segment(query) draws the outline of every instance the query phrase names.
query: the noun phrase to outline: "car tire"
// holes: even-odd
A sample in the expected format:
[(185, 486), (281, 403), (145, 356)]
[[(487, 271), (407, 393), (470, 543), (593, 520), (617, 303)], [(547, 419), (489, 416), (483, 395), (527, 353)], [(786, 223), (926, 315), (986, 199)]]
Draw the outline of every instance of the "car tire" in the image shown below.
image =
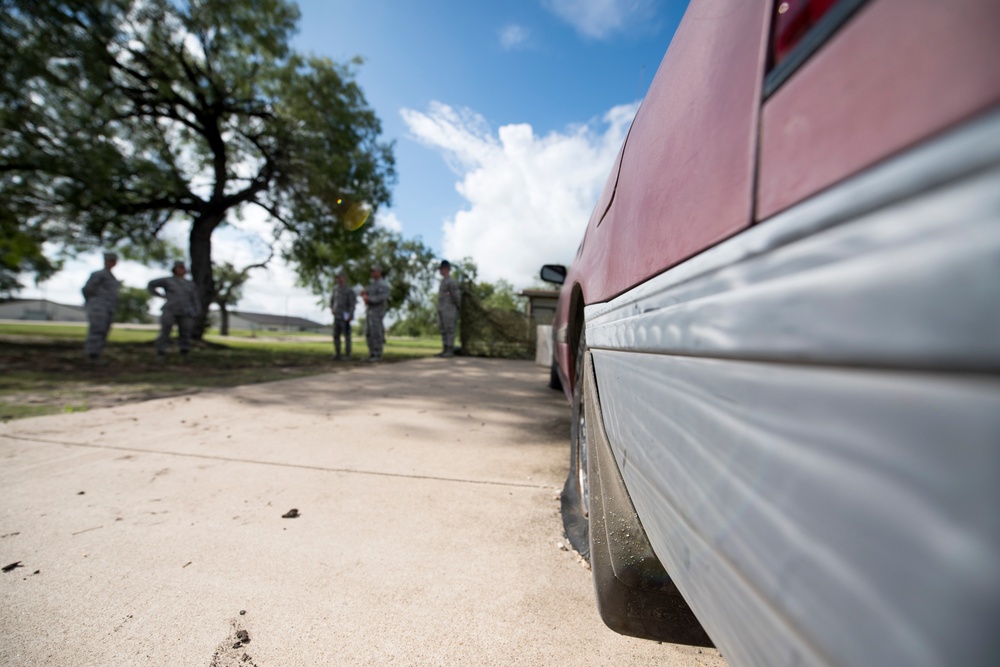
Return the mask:
[(550, 368), (550, 378), (548, 386), (552, 390), (562, 391), (562, 383), (559, 376), (557, 364), (553, 358)]
[(565, 533), (572, 547), (589, 562), (590, 556), (589, 523), (589, 484), (588, 480), (586, 414), (583, 376), (586, 347), (585, 332), (581, 330), (575, 356), (571, 430), (570, 462), (569, 471), (561, 497), (561, 507)]

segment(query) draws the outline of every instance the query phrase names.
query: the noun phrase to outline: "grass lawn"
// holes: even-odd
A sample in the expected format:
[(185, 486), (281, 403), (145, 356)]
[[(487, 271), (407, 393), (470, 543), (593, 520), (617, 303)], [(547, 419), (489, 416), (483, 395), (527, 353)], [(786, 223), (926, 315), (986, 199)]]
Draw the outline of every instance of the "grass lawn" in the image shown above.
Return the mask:
[[(82, 346), (86, 336), (86, 326), (43, 323), (0, 324), (0, 421), (41, 415), (75, 411), (192, 392), (205, 387), (225, 387), (299, 377), (352, 367), (369, 355), (364, 339), (354, 339), (354, 360), (347, 362), (332, 361), (332, 341), (323, 336), (225, 337), (210, 334), (194, 348), (187, 363), (183, 363), (176, 349), (172, 349), (165, 364), (158, 364), (153, 343), (158, 333), (151, 329), (129, 329), (114, 325), (103, 355), (109, 363), (104, 366), (92, 366), (83, 355)], [(441, 349), (438, 338), (420, 339), (388, 338), (383, 356), (387, 363), (433, 355)]]

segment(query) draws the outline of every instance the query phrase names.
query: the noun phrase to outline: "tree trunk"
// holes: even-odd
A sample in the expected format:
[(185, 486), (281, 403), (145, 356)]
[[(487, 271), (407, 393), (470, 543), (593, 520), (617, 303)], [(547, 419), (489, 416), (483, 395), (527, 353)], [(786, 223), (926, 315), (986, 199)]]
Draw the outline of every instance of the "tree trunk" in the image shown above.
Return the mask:
[(215, 293), (212, 272), (211, 249), (211, 237), (214, 230), (224, 219), (224, 214), (214, 213), (210, 214), (206, 213), (200, 215), (193, 221), (189, 238), (189, 247), (192, 278), (197, 287), (202, 311), (196, 315), (192, 336), (197, 340), (202, 340), (209, 323), (208, 312)]
[(220, 336), (229, 336), (229, 318), (228, 311), (224, 302), (219, 304), (220, 308)]

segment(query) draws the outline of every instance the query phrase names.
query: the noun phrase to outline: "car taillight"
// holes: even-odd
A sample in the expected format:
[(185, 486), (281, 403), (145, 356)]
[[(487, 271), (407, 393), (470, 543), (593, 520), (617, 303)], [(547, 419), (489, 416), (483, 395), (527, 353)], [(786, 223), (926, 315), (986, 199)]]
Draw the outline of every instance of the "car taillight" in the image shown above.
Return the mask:
[(771, 68), (775, 67), (797, 46), (812, 27), (818, 23), (839, 0), (775, 0), (775, 5), (771, 45)]

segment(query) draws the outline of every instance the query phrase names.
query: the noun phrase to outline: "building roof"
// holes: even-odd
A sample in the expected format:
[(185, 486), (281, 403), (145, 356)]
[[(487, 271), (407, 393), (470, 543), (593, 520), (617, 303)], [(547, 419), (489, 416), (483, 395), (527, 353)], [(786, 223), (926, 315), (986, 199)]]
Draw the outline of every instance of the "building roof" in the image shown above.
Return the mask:
[(558, 298), (560, 291), (558, 290), (544, 289), (525, 289), (518, 292), (518, 296), (533, 298)]
[(279, 326), (305, 328), (323, 328), (325, 325), (301, 317), (291, 316), (275, 315), (242, 311), (233, 311), (229, 311), (230, 316), (236, 316), (262, 326)]

